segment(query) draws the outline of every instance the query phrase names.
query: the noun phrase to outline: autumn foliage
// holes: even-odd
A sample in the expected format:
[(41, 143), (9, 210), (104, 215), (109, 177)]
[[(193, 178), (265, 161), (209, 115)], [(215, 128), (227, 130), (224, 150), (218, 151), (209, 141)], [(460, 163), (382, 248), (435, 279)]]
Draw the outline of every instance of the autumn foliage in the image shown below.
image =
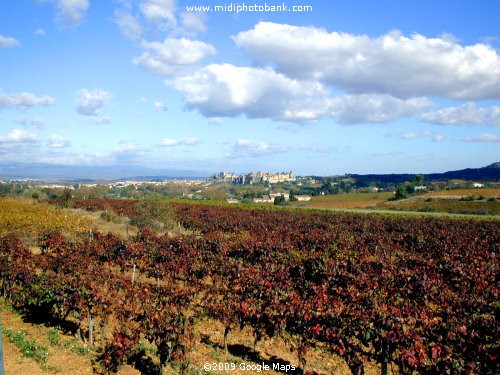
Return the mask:
[(235, 326), (251, 327), (256, 342), (281, 336), (296, 353), (302, 371), (307, 369), (307, 353), (313, 346), (341, 357), (354, 374), (363, 374), (366, 361), (380, 363), (383, 374), (389, 364), (397, 366), (401, 374), (494, 374), (500, 371), (498, 357), (498, 262), (496, 256), (499, 240), (499, 221), (476, 221), (435, 218), (410, 218), (283, 210), (256, 210), (176, 203), (174, 207), (177, 218), (192, 234), (173, 237), (155, 235), (146, 229), (127, 241), (97, 232), (70, 240), (57, 233), (43, 236), (43, 254), (34, 256), (13, 236), (0, 237), (0, 274), (3, 294), (14, 304), (29, 309), (42, 309), (49, 317), (61, 319), (76, 315), (84, 338), (100, 349), (100, 362), (107, 371), (115, 371), (123, 361), (137, 352), (141, 338), (156, 346), (162, 369), (170, 362), (177, 363), (181, 374), (188, 370), (190, 350), (197, 338), (193, 330), (195, 322), (208, 316), (219, 320), (225, 328), (220, 337), (226, 342)]

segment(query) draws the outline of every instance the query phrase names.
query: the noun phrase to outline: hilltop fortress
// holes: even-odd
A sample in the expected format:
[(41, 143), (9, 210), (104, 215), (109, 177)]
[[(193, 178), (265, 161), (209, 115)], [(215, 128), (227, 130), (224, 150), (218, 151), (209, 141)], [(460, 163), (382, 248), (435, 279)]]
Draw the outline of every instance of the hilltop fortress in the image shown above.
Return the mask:
[(296, 179), (291, 172), (272, 173), (260, 171), (256, 173), (252, 172), (247, 174), (239, 175), (233, 173), (221, 172), (217, 175), (212, 176), (212, 179), (219, 181), (226, 181), (237, 184), (253, 184), (276, 183), (290, 181), (295, 181)]

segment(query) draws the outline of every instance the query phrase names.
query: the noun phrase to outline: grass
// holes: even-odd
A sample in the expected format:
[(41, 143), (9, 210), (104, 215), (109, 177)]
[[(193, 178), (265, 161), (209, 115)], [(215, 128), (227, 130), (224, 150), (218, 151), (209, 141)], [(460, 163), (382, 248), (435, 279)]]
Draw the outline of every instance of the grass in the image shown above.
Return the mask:
[(317, 196), (313, 196), (309, 202), (296, 202), (299, 203), (306, 203), (305, 207), (316, 208), (337, 208), (341, 209), (356, 208), (363, 208), (376, 206), (378, 203), (383, 202), (394, 196), (393, 192), (379, 192), (375, 193), (347, 193), (331, 195)]
[(51, 346), (58, 346), (61, 340), (60, 338), (59, 331), (55, 328), (51, 328), (47, 333), (47, 337)]
[(86, 355), (91, 352), (91, 350), (86, 344), (82, 344), (78, 339), (74, 338), (73, 339), (65, 341), (61, 343), (62, 347), (66, 349), (70, 349), (72, 353), (80, 355)]
[(463, 214), (482, 215), (500, 215), (500, 201), (478, 200), (474, 201), (470, 200), (425, 200), (423, 201), (416, 201), (410, 202), (406, 201), (398, 202), (392, 202), (389, 204), (380, 204), (377, 208), (401, 211), (436, 212), (441, 213)]
[(500, 197), (500, 189), (486, 188), (481, 188), (479, 189), (462, 189), (444, 190), (433, 192), (429, 192), (425, 194), (421, 195), (421, 197), (455, 197), (478, 196), (476, 197), (482, 196), (488, 198), (496, 197)]
[(31, 358), (42, 365), (43, 367), (47, 367), (48, 357), (48, 348), (40, 344), (35, 340), (31, 340), (27, 339), (25, 330), (21, 330), (16, 332), (10, 329), (4, 329), (4, 333), (7, 339), (12, 343), (19, 348), (23, 356), (27, 358)]

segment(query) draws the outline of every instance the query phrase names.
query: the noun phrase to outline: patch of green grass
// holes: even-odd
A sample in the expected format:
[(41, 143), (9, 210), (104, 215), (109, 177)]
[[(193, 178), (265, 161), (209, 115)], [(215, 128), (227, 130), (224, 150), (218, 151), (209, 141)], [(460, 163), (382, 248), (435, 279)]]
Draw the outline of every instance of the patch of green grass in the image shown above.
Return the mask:
[(91, 348), (89, 347), (85, 344), (82, 345), (78, 339), (74, 338), (71, 340), (64, 341), (60, 344), (64, 347), (63, 348), (71, 350), (71, 352), (80, 355), (85, 355), (91, 352)]
[(42, 367), (43, 370), (55, 373), (59, 373), (63, 371), (62, 370), (61, 368), (57, 366), (43, 364)]
[(31, 358), (45, 367), (48, 361), (48, 348), (36, 342), (36, 340), (29, 340), (26, 336), (26, 332), (22, 330), (17, 332), (15, 332), (9, 329), (5, 329), (4, 333), (8, 340), (20, 349), (21, 352), (24, 357)]
[(61, 340), (60, 339), (59, 331), (55, 328), (51, 328), (47, 333), (47, 335), (49, 342), (51, 346), (58, 346)]

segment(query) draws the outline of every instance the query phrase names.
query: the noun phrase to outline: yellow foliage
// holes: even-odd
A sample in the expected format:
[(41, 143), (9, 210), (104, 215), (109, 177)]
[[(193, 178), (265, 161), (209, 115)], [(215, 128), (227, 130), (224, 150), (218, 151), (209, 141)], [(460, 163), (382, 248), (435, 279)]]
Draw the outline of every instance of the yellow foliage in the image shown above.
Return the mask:
[(22, 236), (32, 237), (48, 231), (59, 231), (70, 234), (86, 231), (90, 229), (92, 222), (90, 218), (78, 214), (66, 209), (57, 208), (48, 204), (38, 203), (26, 200), (0, 199), (0, 235), (12, 233)]

